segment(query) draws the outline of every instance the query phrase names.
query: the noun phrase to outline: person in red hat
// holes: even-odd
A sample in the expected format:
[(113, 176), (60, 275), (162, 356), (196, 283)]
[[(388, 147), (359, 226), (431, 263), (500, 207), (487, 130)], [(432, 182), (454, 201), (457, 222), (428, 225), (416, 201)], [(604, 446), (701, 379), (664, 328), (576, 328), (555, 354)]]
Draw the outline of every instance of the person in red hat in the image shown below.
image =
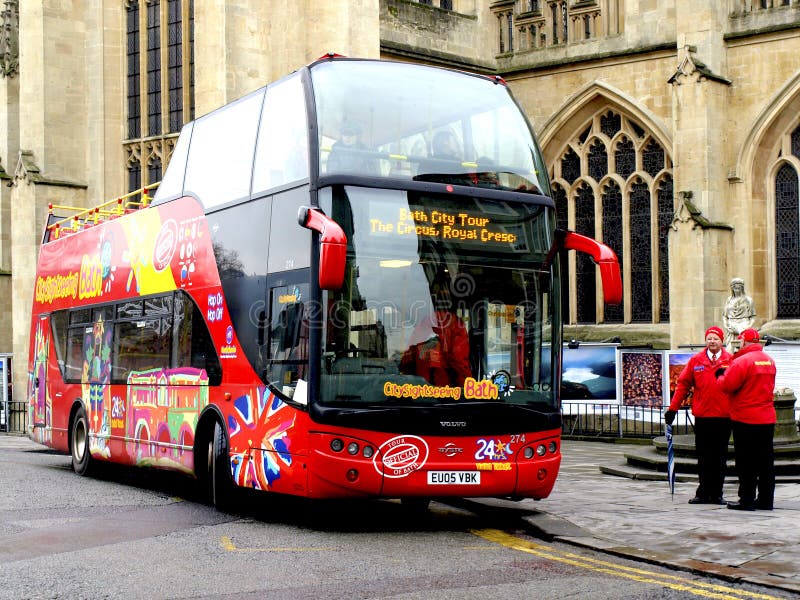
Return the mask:
[(721, 389), (729, 395), (731, 423), (734, 439), (734, 448), (736, 468), (739, 480), (739, 501), (727, 503), (729, 509), (750, 511), (756, 509), (773, 510), (775, 479), (773, 441), (776, 418), (773, 398), (776, 373), (776, 367), (772, 358), (763, 351), (758, 331), (748, 327), (738, 337), (742, 344), (741, 349), (735, 353), (729, 368), (717, 370), (717, 380)]
[(692, 394), (691, 410), (695, 418), (695, 446), (697, 455), (699, 484), (694, 498), (689, 500), (689, 504), (724, 504), (723, 491), (729, 438), (731, 429), (727, 395), (720, 390), (715, 375), (716, 369), (731, 362), (731, 355), (723, 346), (724, 333), (719, 326), (710, 326), (705, 333), (706, 348), (691, 357), (680, 375), (669, 407), (664, 416), (665, 422), (671, 426), (678, 411), (691, 390)]

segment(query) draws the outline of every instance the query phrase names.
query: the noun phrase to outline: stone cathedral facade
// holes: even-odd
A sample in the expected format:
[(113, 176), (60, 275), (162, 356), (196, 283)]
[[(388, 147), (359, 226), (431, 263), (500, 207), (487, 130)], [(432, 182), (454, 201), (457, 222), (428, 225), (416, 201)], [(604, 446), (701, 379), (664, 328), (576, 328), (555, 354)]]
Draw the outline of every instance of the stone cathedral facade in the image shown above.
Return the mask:
[(182, 125), (331, 51), (351, 56), (422, 62), (504, 77), (528, 116), (545, 152), (561, 226), (601, 239), (616, 251), (622, 263), (625, 297), (623, 306), (604, 307), (593, 266), (570, 257), (566, 338), (600, 341), (618, 337), (626, 344), (649, 343), (660, 349), (701, 342), (704, 328), (720, 322), (731, 278), (742, 277), (757, 307), (757, 327), (783, 340), (800, 337), (800, 0), (346, 0), (270, 2), (259, 0), (84, 0), (9, 0), (0, 2), (0, 226), (0, 352), (15, 352), (15, 381), (25, 382), (36, 255), (49, 203), (88, 207), (161, 179)]

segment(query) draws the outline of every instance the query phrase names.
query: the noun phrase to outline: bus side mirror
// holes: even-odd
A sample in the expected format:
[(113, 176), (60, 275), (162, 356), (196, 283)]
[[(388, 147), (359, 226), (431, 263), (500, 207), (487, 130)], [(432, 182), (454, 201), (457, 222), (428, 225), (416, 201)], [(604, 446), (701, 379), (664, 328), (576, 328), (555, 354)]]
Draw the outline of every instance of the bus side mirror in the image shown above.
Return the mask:
[(342, 287), (344, 280), (347, 243), (346, 237), (341, 227), (334, 221), (328, 217), (318, 208), (313, 207), (301, 206), (298, 212), (298, 222), (302, 227), (316, 231), (320, 234), (319, 264), (319, 287), (324, 290), (337, 290)]
[(585, 253), (590, 254), (594, 261), (600, 268), (603, 289), (604, 301), (609, 304), (618, 304), (622, 302), (622, 283), (620, 269), (617, 257), (613, 250), (607, 246), (591, 238), (567, 230), (564, 235), (561, 247), (566, 250), (574, 250)]

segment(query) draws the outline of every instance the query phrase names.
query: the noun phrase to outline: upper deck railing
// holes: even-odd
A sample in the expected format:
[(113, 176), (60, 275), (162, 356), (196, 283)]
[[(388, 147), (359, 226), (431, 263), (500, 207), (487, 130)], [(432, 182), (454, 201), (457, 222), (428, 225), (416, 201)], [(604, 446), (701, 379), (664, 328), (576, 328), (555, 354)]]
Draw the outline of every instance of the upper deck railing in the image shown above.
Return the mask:
[[(115, 218), (149, 207), (152, 197), (148, 194), (161, 183), (157, 182), (91, 208), (77, 207), (65, 205), (49, 204), (48, 222), (43, 239), (43, 244), (78, 232)], [(73, 212), (69, 216), (56, 215), (56, 213)]]

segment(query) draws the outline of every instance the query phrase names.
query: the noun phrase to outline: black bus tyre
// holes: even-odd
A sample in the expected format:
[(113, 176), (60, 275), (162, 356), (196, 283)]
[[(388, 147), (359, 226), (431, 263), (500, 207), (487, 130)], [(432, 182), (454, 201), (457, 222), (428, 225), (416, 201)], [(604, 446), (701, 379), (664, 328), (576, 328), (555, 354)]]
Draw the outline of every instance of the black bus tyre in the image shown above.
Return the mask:
[(78, 408), (73, 420), (70, 435), (70, 444), (73, 470), (78, 474), (83, 476), (88, 475), (93, 469), (94, 465), (89, 446), (89, 432), (88, 419), (84, 407), (82, 406)]
[(209, 494), (211, 502), (217, 509), (226, 512), (230, 511), (234, 505), (234, 499), (235, 487), (232, 479), (227, 437), (221, 424), (218, 420), (214, 426), (213, 434), (208, 445), (208, 474)]

